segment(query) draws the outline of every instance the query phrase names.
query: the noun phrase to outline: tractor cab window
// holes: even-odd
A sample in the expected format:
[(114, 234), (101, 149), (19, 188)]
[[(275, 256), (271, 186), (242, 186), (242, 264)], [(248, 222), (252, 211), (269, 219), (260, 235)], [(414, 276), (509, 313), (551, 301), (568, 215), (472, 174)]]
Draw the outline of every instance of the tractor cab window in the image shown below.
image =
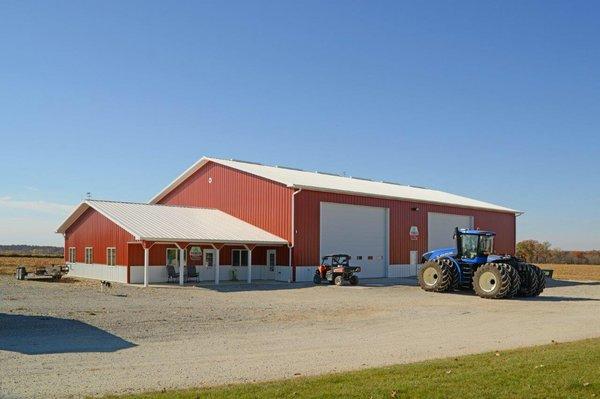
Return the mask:
[(332, 264), (332, 258), (330, 257), (325, 257), (324, 259), (323, 257), (322, 264), (325, 266), (331, 266)]
[(466, 234), (461, 236), (461, 253), (464, 258), (473, 258), (477, 257), (478, 242), (479, 236), (475, 235), (470, 235)]
[(493, 253), (493, 236), (480, 236), (479, 245), (479, 252), (484, 255), (489, 255)]

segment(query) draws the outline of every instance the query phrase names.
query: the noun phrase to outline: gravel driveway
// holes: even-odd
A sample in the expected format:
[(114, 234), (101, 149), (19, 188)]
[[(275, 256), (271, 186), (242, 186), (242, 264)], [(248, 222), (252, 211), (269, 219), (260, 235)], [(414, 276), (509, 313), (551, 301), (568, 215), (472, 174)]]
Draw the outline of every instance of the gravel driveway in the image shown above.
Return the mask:
[(355, 287), (318, 286), (280, 283), (256, 284), (250, 289), (244, 284), (202, 288), (192, 287), (148, 288), (117, 285), (101, 293), (98, 283), (64, 283), (22, 282), (0, 275), (0, 398), (45, 397), (73, 397), (265, 380), (417, 361), (426, 359), (600, 336), (600, 283), (553, 282), (539, 298), (524, 300), (484, 300), (469, 294), (430, 294), (417, 289), (414, 280), (376, 281)]

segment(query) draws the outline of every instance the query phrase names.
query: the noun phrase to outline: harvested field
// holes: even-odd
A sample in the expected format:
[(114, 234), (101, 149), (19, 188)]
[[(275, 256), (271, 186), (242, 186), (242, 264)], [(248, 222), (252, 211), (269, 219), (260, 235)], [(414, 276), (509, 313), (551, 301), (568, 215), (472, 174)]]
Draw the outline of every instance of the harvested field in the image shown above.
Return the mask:
[(0, 275), (14, 275), (17, 266), (25, 266), (28, 272), (33, 272), (36, 267), (46, 266), (54, 264), (64, 264), (64, 259), (55, 257), (12, 257), (0, 256)]
[(561, 280), (565, 280), (600, 281), (600, 265), (591, 265), (569, 264), (538, 264), (543, 269), (550, 269), (554, 271), (553, 278)]

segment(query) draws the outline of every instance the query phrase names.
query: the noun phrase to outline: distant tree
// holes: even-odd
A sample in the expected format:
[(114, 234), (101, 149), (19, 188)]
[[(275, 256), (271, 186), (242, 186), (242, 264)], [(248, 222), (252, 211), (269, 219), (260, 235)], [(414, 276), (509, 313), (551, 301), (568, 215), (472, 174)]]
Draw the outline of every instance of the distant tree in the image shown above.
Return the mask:
[(550, 257), (551, 251), (550, 246), (552, 245), (548, 242), (541, 243), (535, 240), (526, 240), (518, 243), (516, 249), (516, 255), (524, 259), (528, 262), (536, 262), (543, 263), (547, 262)]

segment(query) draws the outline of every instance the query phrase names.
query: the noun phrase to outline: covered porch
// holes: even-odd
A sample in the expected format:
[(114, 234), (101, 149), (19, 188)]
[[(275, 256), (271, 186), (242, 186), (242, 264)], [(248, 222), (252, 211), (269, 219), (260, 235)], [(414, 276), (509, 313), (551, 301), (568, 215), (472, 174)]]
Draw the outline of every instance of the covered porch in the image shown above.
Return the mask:
[(255, 281), (290, 281), (289, 247), (280, 243), (230, 242), (182, 241), (143, 241), (127, 243), (130, 262), (129, 271), (129, 283), (146, 285), (155, 284), (165, 284), (172, 283), (180, 285), (213, 284), (218, 285), (223, 282), (251, 283)]

